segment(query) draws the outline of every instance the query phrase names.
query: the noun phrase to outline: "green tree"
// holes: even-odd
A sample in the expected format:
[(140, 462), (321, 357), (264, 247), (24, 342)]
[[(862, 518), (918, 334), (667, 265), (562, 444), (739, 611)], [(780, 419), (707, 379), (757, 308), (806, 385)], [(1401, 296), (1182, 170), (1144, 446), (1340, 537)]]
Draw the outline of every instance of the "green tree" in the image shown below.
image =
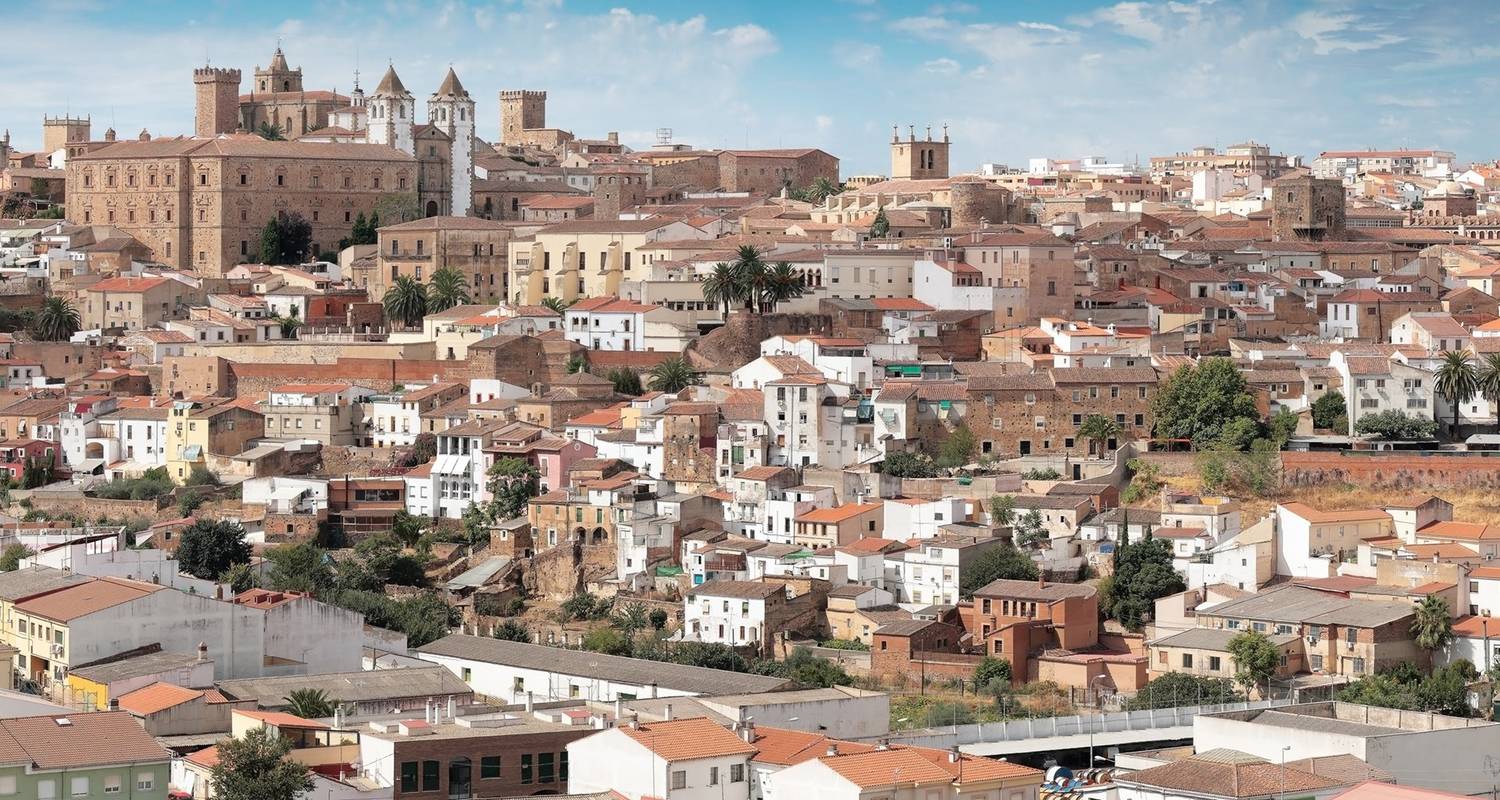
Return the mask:
[(1120, 435), (1121, 427), (1114, 419), (1098, 414), (1091, 414), (1083, 420), (1076, 434), (1090, 443), (1089, 453), (1104, 456), (1107, 441)]
[(991, 656), (985, 656), (974, 668), (971, 679), (975, 692), (984, 691), (993, 687), (1009, 688), (1012, 677), (1012, 669), (1009, 661)]
[(1039, 574), (1036, 564), (1026, 555), (1009, 543), (992, 546), (979, 555), (960, 574), (962, 598), (970, 598), (975, 591), (992, 582), (999, 579), (1034, 581)]
[(868, 234), (869, 238), (874, 239), (882, 239), (888, 237), (890, 230), (890, 224), (883, 205), (881, 206), (872, 222)]
[(731, 307), (740, 297), (740, 290), (737, 273), (733, 265), (726, 262), (719, 262), (702, 278), (701, 287), (704, 301), (712, 306), (723, 306), (723, 318), (727, 319)]
[(293, 741), (278, 734), (272, 727), (250, 729), (243, 737), (222, 739), (217, 747), (218, 761), (211, 770), (210, 781), (216, 800), (296, 800), (312, 790), (314, 785), (309, 768), (288, 758)]
[(256, 129), (256, 134), (268, 141), (281, 141), (285, 140), (285, 136), (279, 125), (273, 122), (266, 121), (259, 124)]
[(403, 509), (397, 511), (392, 519), (391, 533), (407, 547), (415, 547), (420, 539), (423, 530), (430, 521), (427, 517), (410, 514)]
[(1008, 495), (996, 495), (990, 499), (990, 511), (993, 522), (998, 525), (1009, 526), (1013, 523), (1015, 516), (1015, 496)]
[(634, 370), (627, 367), (617, 367), (609, 372), (607, 377), (613, 385), (614, 391), (620, 394), (632, 396), (640, 396), (644, 391), (640, 374)]
[(53, 460), (28, 456), (25, 460), (22, 473), (21, 484), (21, 489), (33, 489), (52, 483), (54, 475)]
[(566, 365), (567, 374), (579, 374), (587, 371), (588, 363), (586, 358), (582, 353), (578, 353), (571, 356)]
[(1127, 469), (1131, 476), (1131, 481), (1121, 496), (1122, 503), (1135, 503), (1154, 495), (1165, 485), (1160, 475), (1160, 466), (1153, 462), (1140, 458), (1132, 458), (1127, 463)]
[(952, 468), (961, 467), (969, 463), (976, 446), (976, 441), (974, 436), (967, 426), (960, 424), (951, 431), (939, 447), (939, 454), (936, 460), (937, 466)]
[(938, 473), (932, 461), (924, 455), (905, 451), (888, 451), (882, 462), (882, 472), (887, 475), (899, 478), (930, 478), (937, 477)]
[(764, 672), (786, 678), (805, 688), (825, 688), (852, 685), (853, 679), (839, 664), (831, 660), (818, 657), (807, 647), (800, 646), (793, 649), (786, 659), (779, 662), (771, 661), (763, 668)]
[(293, 213), (269, 219), (261, 232), (259, 258), (262, 264), (283, 265), (300, 263), (310, 256), (312, 229), (310, 224), (300, 214)]
[(829, 197), (842, 193), (844, 190), (843, 186), (825, 176), (819, 176), (812, 181), (807, 190), (807, 201), (817, 204), (821, 204)]
[(1253, 418), (1245, 417), (1238, 417), (1223, 426), (1215, 443), (1218, 448), (1227, 451), (1243, 451), (1249, 449), (1253, 441), (1260, 437), (1261, 429), (1259, 421)]
[(1452, 619), (1449, 607), (1445, 599), (1437, 595), (1427, 595), (1416, 607), (1413, 621), (1411, 625), (1411, 633), (1417, 646), (1428, 651), (1434, 651), (1446, 645), (1453, 637)]
[(1479, 392), (1485, 399), (1489, 403), (1500, 405), (1500, 353), (1488, 353), (1478, 366), (1477, 374), (1479, 385)]
[(1336, 390), (1330, 390), (1313, 402), (1311, 409), (1314, 427), (1318, 429), (1333, 430), (1342, 434), (1348, 432), (1348, 426), (1346, 402), (1342, 393)]
[(1366, 415), (1359, 418), (1354, 427), (1354, 432), (1359, 435), (1368, 436), (1376, 436), (1391, 440), (1422, 440), (1431, 439), (1436, 435), (1438, 424), (1433, 420), (1410, 415), (1398, 409), (1390, 409)]
[(278, 316), (273, 319), (278, 325), (282, 339), (292, 340), (297, 338), (297, 332), (304, 323), (295, 317), (286, 317)]
[(36, 312), (34, 322), (31, 329), (34, 338), (40, 341), (67, 341), (83, 327), (80, 314), (70, 301), (61, 297), (53, 296), (45, 299), (40, 309)]
[(778, 304), (787, 300), (799, 298), (806, 292), (802, 277), (790, 263), (785, 261), (776, 263), (769, 268), (762, 296), (762, 308), (767, 313), (774, 312)]
[(312, 720), (330, 717), (334, 715), (337, 703), (329, 697), (325, 690), (311, 688), (302, 688), (293, 690), (283, 698), (286, 702), (288, 712), (304, 719)]
[(668, 613), (665, 609), (659, 608), (653, 608), (649, 613), (648, 617), (651, 627), (658, 632), (664, 630), (669, 619)]
[(701, 384), (701, 376), (691, 366), (684, 357), (678, 356), (663, 361), (652, 367), (649, 373), (649, 386), (651, 390), (671, 394), (675, 394), (690, 386)]
[(528, 629), (518, 621), (513, 619), (505, 619), (493, 629), (492, 636), (498, 639), (530, 644), (534, 641)]
[(540, 474), (536, 467), (521, 459), (510, 457), (502, 457), (497, 459), (488, 472), (492, 497), (489, 516), (492, 521), (504, 521), (520, 516), (524, 513), (529, 499), (538, 495), (540, 490)]
[(1130, 630), (1139, 631), (1153, 610), (1155, 599), (1183, 591), (1186, 587), (1181, 576), (1174, 568), (1171, 547), (1166, 541), (1150, 538), (1149, 533), (1143, 540), (1120, 546), (1117, 564), (1112, 580), (1112, 594), (1108, 610), (1101, 606), (1101, 610)]
[(1461, 403), (1480, 392), (1480, 378), (1473, 362), (1473, 354), (1466, 350), (1461, 351), (1446, 351), (1441, 354), (1441, 362), (1435, 374), (1434, 391), (1452, 407), (1453, 413), (1450, 436), (1457, 436), (1459, 415)]
[(1030, 509), (1017, 520), (1014, 530), (1013, 538), (1018, 548), (1029, 549), (1048, 543), (1049, 536), (1045, 528), (1040, 514), (1037, 509)]
[(757, 312), (769, 278), (769, 272), (759, 250), (751, 245), (742, 245), (736, 251), (736, 257), (732, 265), (735, 275), (735, 283), (738, 293), (738, 299), (743, 302), (746, 312)]
[(1152, 403), (1156, 438), (1168, 440), (1189, 440), (1199, 447), (1205, 447), (1217, 441), (1224, 427), (1239, 418), (1257, 419), (1258, 414), (1254, 400), (1243, 376), (1228, 358), (1207, 358), (1194, 365), (1183, 366), (1161, 384)]
[(203, 580), (214, 580), (235, 564), (249, 563), (252, 549), (245, 538), (245, 530), (236, 523), (220, 520), (198, 520), (191, 524), (181, 535), (176, 553), (176, 557), (180, 570)]
[(232, 592), (237, 595), (259, 586), (259, 577), (256, 571), (248, 564), (235, 564), (227, 570), (218, 579), (220, 583), (228, 584)]
[(4, 547), (3, 551), (0, 551), (0, 572), (7, 572), (14, 571), (20, 567), (20, 561), (35, 554), (26, 544), (13, 543)]
[(270, 588), (279, 591), (295, 591), (320, 595), (332, 588), (334, 584), (334, 575), (326, 552), (315, 544), (304, 542), (271, 548), (264, 553), (265, 557), (270, 564), (267, 580)]
[(1228, 651), (1235, 661), (1236, 679), (1247, 691), (1252, 688), (1264, 687), (1274, 674), (1280, 659), (1280, 654), (1276, 647), (1266, 635), (1252, 630), (1239, 633), (1230, 640), (1227, 646)]
[(428, 302), (427, 313), (440, 313), (456, 306), (470, 303), (469, 285), (463, 273), (452, 267), (446, 266), (434, 272), (427, 287)]
[(382, 219), (387, 220), (391, 224), (397, 224), (423, 218), (420, 202), (415, 192), (401, 192), (384, 195), (376, 202), (374, 214), (377, 223), (372, 223), (372, 227), (378, 227), (378, 221)]
[(1277, 449), (1281, 449), (1295, 434), (1300, 421), (1299, 415), (1286, 408), (1281, 408), (1276, 414), (1271, 417), (1269, 425), (1269, 438), (1275, 445)]
[(425, 288), (411, 276), (402, 275), (396, 278), (395, 282), (387, 289), (382, 301), (387, 318), (393, 322), (412, 328), (420, 326), (428, 311), (428, 298)]
[(1180, 672), (1170, 672), (1152, 680), (1125, 703), (1125, 710), (1131, 711), (1199, 705), (1231, 703), (1240, 699), (1229, 679), (1204, 677)]

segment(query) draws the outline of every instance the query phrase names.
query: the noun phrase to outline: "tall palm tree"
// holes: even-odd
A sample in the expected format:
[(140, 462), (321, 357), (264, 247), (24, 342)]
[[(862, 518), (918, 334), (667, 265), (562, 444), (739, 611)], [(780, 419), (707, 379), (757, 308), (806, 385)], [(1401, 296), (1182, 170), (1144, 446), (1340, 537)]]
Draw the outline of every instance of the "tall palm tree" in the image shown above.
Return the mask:
[(1500, 353), (1490, 353), (1483, 359), (1478, 368), (1479, 393), (1488, 401), (1497, 404), (1497, 408), (1500, 408)]
[(564, 313), (573, 303), (551, 295), (541, 300), (541, 305), (550, 309), (560, 314)]
[(71, 302), (60, 297), (48, 297), (36, 315), (33, 327), (33, 334), (36, 339), (44, 341), (64, 341), (70, 339), (72, 335), (81, 329), (81, 317)]
[(684, 358), (679, 356), (661, 362), (651, 369), (649, 375), (649, 389), (674, 395), (689, 386), (700, 384), (701, 379), (697, 372), (692, 368)]
[(1437, 394), (1449, 403), (1453, 409), (1453, 420), (1450, 435), (1456, 435), (1461, 403), (1479, 392), (1480, 384), (1471, 353), (1467, 350), (1442, 352), (1441, 364), (1436, 373), (1434, 388)]
[(425, 287), (410, 276), (399, 276), (384, 296), (382, 302), (388, 319), (399, 322), (408, 327), (420, 326), (428, 308), (428, 301)]
[(1411, 626), (1411, 633), (1414, 641), (1420, 648), (1431, 651), (1441, 648), (1453, 637), (1452, 620), (1447, 602), (1442, 597), (1435, 595), (1428, 595), (1416, 606), (1415, 613)]
[(272, 122), (262, 122), (257, 128), (255, 132), (262, 138), (269, 141), (281, 141), (285, 139), (284, 134), (278, 125)]
[(1095, 448), (1091, 448), (1091, 452), (1096, 452), (1102, 456), (1108, 439), (1113, 438), (1119, 435), (1121, 428), (1115, 420), (1098, 414), (1093, 414), (1084, 419), (1077, 432), (1078, 436), (1098, 446)]
[(427, 309), (428, 313), (438, 313), (463, 304), (470, 302), (467, 279), (461, 272), (451, 267), (444, 267), (437, 270), (432, 276), (427, 288), (428, 305)]
[(718, 262), (702, 280), (701, 285), (704, 301), (716, 306), (722, 305), (725, 320), (727, 318), (731, 304), (739, 300), (739, 290), (735, 268), (730, 263)]
[(769, 313), (774, 311), (777, 304), (783, 301), (801, 297), (804, 293), (804, 285), (801, 277), (790, 263), (782, 261), (775, 264), (769, 269), (765, 287), (762, 291), (763, 310)]
[(735, 275), (735, 284), (738, 289), (738, 297), (745, 305), (746, 310), (752, 312), (756, 311), (761, 300), (768, 278), (767, 267), (758, 250), (753, 245), (741, 245), (736, 252), (736, 258), (732, 265)]

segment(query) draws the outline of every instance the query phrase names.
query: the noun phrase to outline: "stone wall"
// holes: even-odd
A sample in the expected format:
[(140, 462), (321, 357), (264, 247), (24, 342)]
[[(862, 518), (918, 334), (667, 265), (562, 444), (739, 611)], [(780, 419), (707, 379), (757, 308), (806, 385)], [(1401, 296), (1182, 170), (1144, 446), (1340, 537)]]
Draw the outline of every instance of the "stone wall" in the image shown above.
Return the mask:
[(830, 335), (833, 330), (833, 318), (826, 314), (748, 314), (742, 311), (732, 312), (726, 324), (693, 342), (684, 354), (695, 368), (726, 374), (760, 357), (760, 343), (771, 336), (788, 335)]
[(1500, 459), (1486, 453), (1370, 452), (1286, 452), (1282, 453), (1282, 480), (1284, 486), (1313, 486), (1343, 483), (1375, 488), (1437, 490), (1445, 488), (1494, 488), (1500, 485)]
[(170, 501), (170, 494), (154, 500), (117, 500), (91, 497), (81, 494), (45, 492), (29, 494), (33, 508), (54, 516), (68, 515), (90, 520), (106, 517), (113, 519), (126, 519), (141, 517), (157, 520)]
[(290, 382), (345, 382), (382, 392), (406, 383), (430, 383), (436, 380), (461, 380), (469, 368), (467, 362), (453, 361), (415, 360), (402, 358), (339, 358), (334, 364), (230, 363), (228, 367), (230, 375), (228, 392), (238, 395), (261, 396), (276, 386)]
[(429, 341), (403, 342), (371, 342), (276, 340), (273, 341), (236, 344), (190, 344), (184, 346), (184, 355), (200, 355), (219, 356), (233, 362), (296, 364), (329, 364), (348, 359), (395, 359), (430, 360), (434, 358), (435, 344)]

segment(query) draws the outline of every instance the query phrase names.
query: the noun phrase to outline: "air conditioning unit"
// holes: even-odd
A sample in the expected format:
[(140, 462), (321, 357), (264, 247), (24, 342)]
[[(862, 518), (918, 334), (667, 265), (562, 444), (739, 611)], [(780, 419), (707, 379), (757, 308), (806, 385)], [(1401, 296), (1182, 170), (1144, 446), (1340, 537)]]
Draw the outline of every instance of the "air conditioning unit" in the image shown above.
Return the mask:
[(50, 647), (50, 654), (55, 657), (60, 657), (63, 653), (64, 650), (63, 645), (54, 643)]

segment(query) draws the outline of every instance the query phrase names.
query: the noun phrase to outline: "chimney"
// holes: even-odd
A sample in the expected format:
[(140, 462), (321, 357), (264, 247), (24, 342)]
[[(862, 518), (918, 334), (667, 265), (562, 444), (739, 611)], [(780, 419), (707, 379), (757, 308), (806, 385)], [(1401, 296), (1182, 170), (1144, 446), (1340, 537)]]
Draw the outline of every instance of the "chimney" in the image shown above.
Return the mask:
[(743, 741), (747, 743), (753, 743), (755, 739), (754, 721), (746, 720), (743, 724), (740, 730), (740, 734)]
[(889, 741), (889, 737), (882, 737), (874, 749), (877, 751), (886, 751), (890, 749)]
[(960, 761), (961, 755), (958, 745), (955, 745), (950, 748), (948, 756), (950, 763), (956, 763)]
[(528, 690), (525, 694), (525, 712), (529, 714), (534, 713), (534, 695), (532, 691)]
[(632, 730), (640, 730), (640, 725), (639, 716), (634, 714), (633, 714), (630, 719), (629, 725)]
[(617, 724), (623, 718), (623, 701), (621, 698), (617, 697), (614, 703), (614, 718)]
[(447, 705), (447, 714), (450, 721), (456, 718), (457, 714), (457, 710), (456, 695), (449, 695)]
[(825, 755), (830, 757), (839, 755), (838, 748), (836, 742), (830, 741), (825, 751)]
[(667, 703), (665, 706), (665, 720), (669, 721), (673, 720), (673, 707), (671, 703)]
[(654, 700), (657, 696), (657, 684), (653, 681), (647, 686), (648, 692), (647, 697)]
[(343, 708), (342, 704), (335, 704), (334, 708), (333, 723), (334, 730), (340, 730), (343, 726)]
[(1046, 588), (1046, 582), (1044, 577), (1044, 573), (1039, 571), (1037, 582), (1038, 588)]
[(434, 711), (433, 702), (430, 698), (425, 702), (424, 713), (424, 722), (431, 724), (434, 722)]
[(197, 663), (205, 663), (208, 659), (208, 649), (206, 643), (202, 641), (200, 641), (197, 646)]

